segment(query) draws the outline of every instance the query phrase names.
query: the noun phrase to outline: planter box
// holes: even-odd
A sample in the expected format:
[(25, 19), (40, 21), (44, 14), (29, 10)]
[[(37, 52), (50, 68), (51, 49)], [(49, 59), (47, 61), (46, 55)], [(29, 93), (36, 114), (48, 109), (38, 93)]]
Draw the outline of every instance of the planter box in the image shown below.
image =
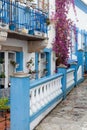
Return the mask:
[(14, 24), (10, 24), (9, 27), (10, 30), (15, 31), (16, 27)]

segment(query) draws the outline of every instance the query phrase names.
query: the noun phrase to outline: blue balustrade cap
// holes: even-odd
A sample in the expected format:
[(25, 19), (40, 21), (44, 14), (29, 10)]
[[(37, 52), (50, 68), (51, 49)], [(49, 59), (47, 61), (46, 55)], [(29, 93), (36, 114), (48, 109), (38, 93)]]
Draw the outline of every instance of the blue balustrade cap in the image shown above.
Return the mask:
[(74, 59), (68, 59), (68, 64), (77, 63), (78, 61)]

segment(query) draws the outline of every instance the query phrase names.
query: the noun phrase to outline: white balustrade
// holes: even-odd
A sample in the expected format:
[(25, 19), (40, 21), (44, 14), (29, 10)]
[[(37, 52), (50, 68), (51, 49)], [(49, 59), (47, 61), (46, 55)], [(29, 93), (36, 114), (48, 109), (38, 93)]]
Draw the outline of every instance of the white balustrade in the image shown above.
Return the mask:
[(82, 66), (79, 66), (78, 70), (77, 71), (77, 81), (79, 81), (82, 77)]
[(66, 88), (68, 88), (74, 84), (75, 83), (74, 78), (74, 71), (70, 71), (72, 72), (67, 73), (66, 80)]
[(52, 80), (42, 84), (41, 85), (37, 85), (36, 87), (30, 89), (30, 115), (33, 115), (35, 113), (50, 102), (51, 101), (56, 98), (56, 97), (62, 93), (62, 83), (61, 82), (62, 76), (60, 77), (56, 77), (58, 78), (52, 79)]

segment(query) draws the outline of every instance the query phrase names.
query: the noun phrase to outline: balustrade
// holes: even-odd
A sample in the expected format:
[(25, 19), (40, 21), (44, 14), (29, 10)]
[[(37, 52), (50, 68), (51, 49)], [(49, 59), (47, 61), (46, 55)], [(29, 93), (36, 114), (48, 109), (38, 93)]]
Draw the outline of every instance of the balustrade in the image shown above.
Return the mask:
[(35, 87), (30, 89), (30, 115), (32, 115), (37, 112), (43, 107), (48, 104), (48, 103), (54, 99), (59, 95), (62, 93), (62, 86), (61, 82), (62, 76), (60, 77), (58, 77), (49, 81), (45, 83), (43, 83), (39, 85), (35, 86)]
[(82, 66), (80, 65), (77, 71), (77, 80), (78, 82), (81, 78), (82, 80)]
[(72, 86), (75, 82), (74, 77), (75, 79), (74, 74), (74, 70), (70, 72), (67, 72), (66, 80), (67, 78), (66, 82), (67, 82), (66, 88), (68, 88)]
[[(40, 35), (40, 31), (42, 33), (45, 33), (46, 35), (47, 31), (47, 27), (46, 20), (48, 16), (48, 14), (38, 9), (35, 9), (31, 7), (26, 6), (28, 5), (23, 5), (19, 3), (21, 2), (11, 2), (8, 0), (0, 0), (0, 22), (7, 24), (9, 24), (9, 29), (13, 31), (24, 32), (22, 33), (33, 34), (38, 35), (42, 36), (42, 34)], [(39, 30), (39, 33), (36, 32), (38, 32)]]

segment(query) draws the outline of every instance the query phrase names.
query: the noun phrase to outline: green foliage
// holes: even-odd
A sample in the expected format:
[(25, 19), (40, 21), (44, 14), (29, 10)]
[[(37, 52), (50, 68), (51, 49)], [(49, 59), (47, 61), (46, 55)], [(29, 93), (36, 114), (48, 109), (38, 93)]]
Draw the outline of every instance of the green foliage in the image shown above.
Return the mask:
[(33, 66), (34, 65), (33, 60), (33, 58), (31, 58), (27, 63), (27, 67), (31, 66), (29, 65)]
[(1, 72), (0, 77), (1, 78), (5, 78), (5, 76), (4, 72)]
[(15, 61), (11, 60), (10, 62), (13, 67), (16, 67), (17, 63)]
[(11, 108), (7, 105), (9, 100), (7, 99), (9, 98), (0, 98), (0, 110), (6, 110)]
[(50, 24), (50, 19), (48, 18), (47, 17), (46, 22), (47, 26), (51, 25)]
[(4, 63), (4, 59), (2, 58), (0, 58), (0, 62), (1, 64)]

